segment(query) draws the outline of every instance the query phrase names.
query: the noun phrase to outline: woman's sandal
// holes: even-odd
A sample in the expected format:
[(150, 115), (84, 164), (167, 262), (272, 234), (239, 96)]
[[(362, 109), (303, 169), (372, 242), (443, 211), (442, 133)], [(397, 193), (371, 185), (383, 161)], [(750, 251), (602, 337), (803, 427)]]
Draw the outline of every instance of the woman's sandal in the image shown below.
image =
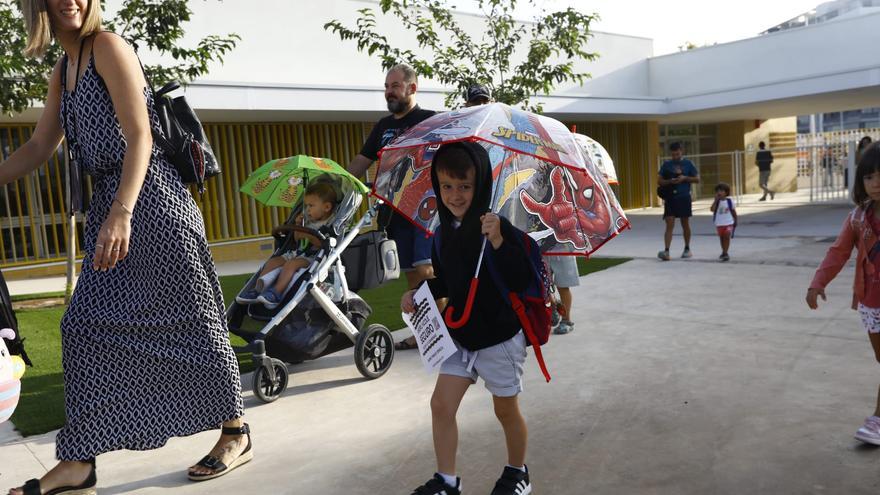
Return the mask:
[(204, 468), (211, 469), (213, 473), (201, 475), (190, 472), (188, 474), (189, 479), (193, 481), (204, 481), (216, 478), (227, 474), (238, 467), (252, 460), (253, 456), (249, 425), (245, 423), (240, 427), (222, 427), (221, 435), (247, 435), (248, 442), (247, 446), (232, 463), (228, 466), (221, 462), (219, 458), (209, 455), (202, 458), (196, 465)]
[(91, 459), (83, 462), (88, 462), (92, 465), (91, 470), (84, 482), (76, 486), (65, 486), (53, 489), (43, 494), (42, 493), (39, 479), (34, 479), (28, 480), (22, 487), (24, 495), (96, 495), (96, 485), (97, 483), (95, 465), (95, 459)]

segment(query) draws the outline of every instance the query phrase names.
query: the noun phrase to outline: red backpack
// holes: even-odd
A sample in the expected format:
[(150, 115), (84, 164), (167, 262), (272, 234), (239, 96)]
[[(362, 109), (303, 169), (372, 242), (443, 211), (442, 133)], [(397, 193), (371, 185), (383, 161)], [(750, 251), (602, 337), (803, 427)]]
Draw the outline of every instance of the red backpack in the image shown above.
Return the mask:
[(551, 379), (542, 355), (540, 346), (548, 342), (551, 331), (552, 309), (552, 303), (550, 295), (552, 291), (552, 279), (548, 268), (541, 254), (537, 242), (526, 233), (522, 233), (519, 240), (528, 260), (527, 266), (532, 276), (529, 284), (523, 292), (514, 292), (507, 288), (497, 268), (494, 264), (491, 247), (487, 244), (486, 252), (484, 256), (487, 262), (487, 268), (496, 286), (518, 317), (528, 341), (528, 345), (532, 345), (540, 368), (547, 382)]

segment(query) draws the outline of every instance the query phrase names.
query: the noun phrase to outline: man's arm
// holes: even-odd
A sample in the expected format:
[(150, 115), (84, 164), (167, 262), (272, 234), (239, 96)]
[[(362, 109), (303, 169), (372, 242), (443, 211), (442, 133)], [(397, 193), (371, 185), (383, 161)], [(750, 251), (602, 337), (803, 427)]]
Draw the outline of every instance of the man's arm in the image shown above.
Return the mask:
[(663, 175), (658, 175), (658, 185), (661, 186), (668, 186), (676, 184), (680, 182), (679, 180), (677, 183), (676, 179), (665, 179), (661, 176)]
[(699, 183), (700, 181), (699, 173), (695, 166), (691, 162), (690, 169), (686, 174), (687, 175), (682, 176), (682, 182)]
[(348, 166), (347, 169), (351, 174), (358, 178), (362, 178), (367, 170), (371, 165), (374, 161), (360, 154), (357, 154), (352, 160)]

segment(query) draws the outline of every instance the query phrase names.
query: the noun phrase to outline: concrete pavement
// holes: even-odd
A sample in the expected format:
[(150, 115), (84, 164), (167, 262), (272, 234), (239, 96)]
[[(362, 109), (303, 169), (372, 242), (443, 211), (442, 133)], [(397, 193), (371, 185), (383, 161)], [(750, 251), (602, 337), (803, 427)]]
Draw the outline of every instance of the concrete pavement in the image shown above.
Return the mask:
[[(552, 338), (544, 351), (554, 381), (545, 385), (532, 355), (528, 359), (521, 405), (530, 427), (529, 465), (536, 494), (730, 494), (873, 493), (880, 487), (880, 450), (856, 442), (851, 435), (873, 409), (877, 390), (876, 363), (855, 313), (848, 309), (852, 269), (846, 268), (828, 290), (829, 301), (815, 313), (808, 310), (802, 298), (813, 271), (838, 230), (847, 205), (803, 206), (780, 195), (774, 203), (740, 205), (741, 220), (728, 263), (718, 263), (719, 245), (705, 204), (699, 205), (694, 224), (693, 259), (659, 262), (655, 254), (662, 246), (662, 224), (657, 210), (630, 213), (633, 229), (603, 247), (601, 254), (637, 257), (633, 261), (581, 279), (582, 285), (574, 290), (576, 332)], [(360, 379), (349, 350), (291, 368), (292, 384), (281, 399), (269, 405), (258, 402), (250, 391), (250, 375), (244, 376), (247, 417), (254, 429), (255, 461), (224, 478), (200, 484), (188, 483), (182, 470), (211, 448), (216, 431), (170, 441), (165, 448), (149, 452), (115, 452), (99, 457), (99, 493), (156, 493), (173, 488), (174, 493), (407, 494), (434, 471), (428, 403), (435, 378), (424, 372), (415, 352), (400, 352), (387, 375), (373, 382)], [(492, 411), (489, 393), (479, 383), (467, 394), (459, 412), (459, 469), (466, 493), (489, 493), (505, 461), (503, 436)], [(0, 487), (13, 486), (53, 465), (53, 434), (13, 441), (0, 447)], [(681, 238), (675, 237), (672, 254), (681, 252)]]

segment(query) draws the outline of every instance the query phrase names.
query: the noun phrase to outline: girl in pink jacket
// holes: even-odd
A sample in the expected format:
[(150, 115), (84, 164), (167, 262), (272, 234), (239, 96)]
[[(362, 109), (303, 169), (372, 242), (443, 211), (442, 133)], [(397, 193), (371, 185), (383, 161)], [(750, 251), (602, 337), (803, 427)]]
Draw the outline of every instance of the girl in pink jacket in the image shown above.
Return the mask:
[[(853, 192), (853, 199), (857, 206), (847, 215), (836, 241), (830, 248), (816, 272), (807, 292), (806, 301), (810, 309), (818, 309), (818, 297), (826, 300), (824, 289), (846, 264), (853, 249), (857, 249), (857, 255), (852, 307), (859, 311), (863, 327), (867, 332), (876, 358), (880, 363), (880, 143), (876, 143), (865, 151), (858, 163)], [(880, 389), (875, 411), (856, 432), (855, 438), (869, 444), (880, 445)]]

